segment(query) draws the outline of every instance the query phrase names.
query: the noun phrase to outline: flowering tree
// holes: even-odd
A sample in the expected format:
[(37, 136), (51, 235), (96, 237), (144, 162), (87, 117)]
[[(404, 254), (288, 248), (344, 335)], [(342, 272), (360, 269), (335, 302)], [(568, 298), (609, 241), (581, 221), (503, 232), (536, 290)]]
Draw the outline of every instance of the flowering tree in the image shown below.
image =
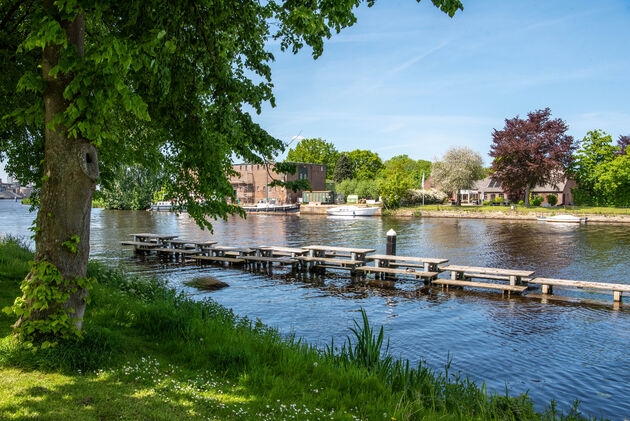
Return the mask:
[(457, 205), (461, 204), (460, 190), (472, 188), (475, 181), (483, 178), (487, 175), (483, 165), (483, 161), (480, 154), (467, 147), (455, 147), (448, 150), (441, 161), (435, 162), (432, 166), (432, 175), (434, 180), (444, 192), (457, 192)]
[(524, 192), (524, 205), (529, 206), (529, 190), (539, 184), (555, 184), (559, 182), (570, 165), (572, 160), (572, 153), (575, 148), (573, 137), (566, 134), (568, 127), (562, 119), (550, 119), (551, 113), (549, 108), (528, 113), (528, 119), (514, 118), (505, 120), (505, 127), (501, 130), (494, 130), (492, 134), (493, 140), (490, 155), (493, 159), (491, 177), (510, 192)]

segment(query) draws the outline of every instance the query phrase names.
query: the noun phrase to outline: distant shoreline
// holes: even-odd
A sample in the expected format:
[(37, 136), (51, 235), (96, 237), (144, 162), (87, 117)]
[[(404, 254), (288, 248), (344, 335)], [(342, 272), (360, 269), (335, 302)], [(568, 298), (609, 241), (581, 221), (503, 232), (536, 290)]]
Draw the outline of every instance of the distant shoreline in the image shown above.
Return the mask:
[(588, 217), (588, 222), (601, 223), (612, 223), (616, 224), (625, 223), (630, 223), (630, 214), (592, 214), (580, 212), (573, 212), (569, 210), (559, 209), (552, 211), (547, 210), (543, 211), (521, 211), (508, 209), (504, 210), (490, 211), (484, 211), (473, 208), (469, 210), (424, 210), (421, 208), (415, 208), (411, 209), (402, 209), (384, 212), (387, 216), (407, 218), (451, 218), (474, 219), (516, 220), (527, 221), (536, 221), (538, 216), (550, 216), (550, 214), (569, 214), (582, 217)]

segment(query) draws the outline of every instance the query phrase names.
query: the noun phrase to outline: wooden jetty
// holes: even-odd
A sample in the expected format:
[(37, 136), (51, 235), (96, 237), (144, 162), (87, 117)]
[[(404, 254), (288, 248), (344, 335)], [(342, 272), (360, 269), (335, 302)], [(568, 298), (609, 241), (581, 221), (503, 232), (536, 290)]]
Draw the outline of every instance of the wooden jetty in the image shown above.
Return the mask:
[(360, 266), (355, 268), (355, 271), (360, 272), (365, 276), (369, 273), (374, 273), (377, 280), (381, 275), (385, 275), (387, 279), (391, 279), (391, 276), (386, 275), (403, 275), (412, 276), (417, 279), (421, 279), (428, 281), (435, 279), (439, 273), (435, 272), (421, 270), (417, 270), (412, 268), (402, 269), (386, 267), (370, 266)]
[(304, 246), (303, 249), (308, 251), (308, 256), (297, 256), (294, 258), (300, 262), (302, 270), (316, 271), (325, 272), (326, 269), (336, 269), (349, 270), (352, 274), (356, 274), (356, 268), (365, 264), (366, 254), (374, 252), (376, 249), (355, 248), (318, 245)]
[(451, 280), (455, 280), (476, 278), (502, 280), (509, 280), (510, 285), (521, 285), (524, 277), (529, 277), (533, 275), (534, 271), (515, 270), (509, 269), (497, 268), (479, 267), (455, 265), (451, 265), (440, 268), (444, 271), (450, 271), (450, 276)]
[(439, 272), (438, 265), (448, 262), (448, 259), (432, 258), (409, 256), (388, 255), (374, 254), (376, 255), (371, 255), (366, 258), (369, 261), (373, 260), (376, 267), (397, 267), (422, 268), (426, 272), (432, 271)]
[[(397, 276), (410, 277), (447, 290), (452, 287), (496, 290), (508, 295), (526, 293), (529, 289), (541, 287), (542, 294), (530, 293), (532, 298), (553, 299), (562, 297), (552, 295), (554, 288), (584, 289), (589, 292), (612, 293), (615, 308), (620, 308), (623, 294), (630, 293), (630, 284), (602, 283), (538, 277), (533, 277), (535, 271), (458, 265), (438, 266), (447, 263), (448, 259), (428, 257), (404, 256), (395, 255), (395, 249), (389, 254), (372, 254), (376, 249), (331, 246), (327, 245), (310, 245), (302, 247), (282, 247), (265, 245), (244, 247), (226, 246), (219, 246), (213, 241), (198, 242), (180, 239), (173, 235), (142, 233), (131, 235), (134, 241), (122, 241), (121, 245), (134, 247), (136, 253), (147, 254), (155, 251), (158, 255), (183, 261), (195, 261), (199, 263), (209, 263), (239, 265), (255, 270), (264, 269), (270, 271), (273, 265), (290, 266), (294, 272), (312, 272), (325, 273), (326, 269), (349, 270), (352, 276), (360, 275), (364, 278), (373, 273), (376, 279), (395, 280)], [(437, 278), (441, 272), (450, 272), (449, 279)], [(374, 261), (373, 267), (367, 264)]]
[(602, 292), (613, 293), (613, 302), (621, 302), (623, 293), (630, 293), (630, 285), (624, 284), (589, 282), (569, 280), (546, 278), (535, 278), (527, 283), (532, 284), (536, 284), (541, 285), (542, 295), (553, 295), (553, 287), (575, 289), (585, 289), (592, 290), (592, 292)]

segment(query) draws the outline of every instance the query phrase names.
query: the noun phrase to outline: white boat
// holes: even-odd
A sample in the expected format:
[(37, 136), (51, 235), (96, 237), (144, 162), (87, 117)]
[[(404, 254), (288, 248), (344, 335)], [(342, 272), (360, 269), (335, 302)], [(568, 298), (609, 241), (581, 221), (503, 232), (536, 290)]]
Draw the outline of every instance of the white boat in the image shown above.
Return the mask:
[(291, 204), (285, 205), (277, 204), (274, 199), (268, 200), (263, 199), (254, 206), (242, 206), (246, 213), (273, 214), (295, 214), (299, 213), (300, 209), (300, 204)]
[(327, 209), (327, 214), (333, 216), (373, 216), (381, 207), (361, 207), (355, 206), (349, 205), (351, 206), (341, 206)]
[(583, 223), (587, 222), (587, 217), (579, 217), (572, 215), (564, 215), (542, 216), (537, 217), (538, 221), (550, 222), (561, 223)]
[(151, 204), (150, 210), (153, 211), (172, 211), (174, 207), (173, 205), (174, 205), (172, 201), (158, 201), (156, 202)]

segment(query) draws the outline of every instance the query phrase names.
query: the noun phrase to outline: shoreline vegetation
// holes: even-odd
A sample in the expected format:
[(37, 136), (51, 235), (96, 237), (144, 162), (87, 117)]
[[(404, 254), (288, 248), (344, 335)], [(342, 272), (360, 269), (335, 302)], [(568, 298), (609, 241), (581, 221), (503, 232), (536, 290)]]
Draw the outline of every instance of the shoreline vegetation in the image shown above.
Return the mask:
[(588, 217), (588, 222), (625, 223), (630, 223), (630, 208), (596, 207), (587, 206), (547, 207), (528, 207), (516, 205), (512, 206), (462, 206), (440, 205), (424, 205), (426, 206), (404, 207), (391, 210), (383, 209), (383, 216), (406, 217), (438, 217), (461, 218), (492, 219), (531, 220), (536, 220), (536, 216), (564, 214), (569, 214), (582, 217)]
[[(630, 223), (630, 208), (601, 207), (589, 206), (545, 207), (527, 207), (519, 205), (505, 206), (464, 206), (442, 205), (425, 205), (421, 206), (400, 207), (395, 209), (387, 209), (383, 208), (380, 216), (399, 217), (434, 217), (457, 218), (484, 219), (525, 220), (536, 220), (537, 216), (563, 214), (568, 214), (583, 217), (587, 217), (589, 222), (604, 223)], [(320, 205), (318, 206), (310, 206), (311, 210), (302, 212), (306, 214), (325, 214), (325, 208), (339, 206), (337, 205)], [(92, 200), (92, 208), (106, 208), (102, 198)], [(29, 198), (20, 201), (25, 205), (33, 205)], [(303, 210), (309, 206), (303, 206)]]
[[(0, 413), (10, 419), (40, 417), (44, 419), (229, 419), (274, 420), (278, 419), (401, 420), (415, 419), (567, 420), (587, 419), (578, 411), (576, 401), (568, 414), (561, 414), (552, 402), (543, 413), (536, 413), (529, 397), (493, 394), (461, 374), (452, 372), (447, 361), (443, 372), (434, 371), (422, 364), (414, 368), (408, 362), (395, 359), (388, 351), (382, 328), (375, 331), (364, 312), (345, 343), (338, 347), (333, 344), (325, 350), (317, 349), (295, 338), (285, 337), (260, 322), (238, 316), (212, 300), (194, 301), (157, 280), (134, 277), (90, 261), (88, 275), (97, 278), (85, 316), (83, 340), (59, 343), (54, 348), (36, 350), (14, 340), (10, 324), (15, 320), (0, 312)], [(0, 308), (9, 306), (20, 292), (19, 284), (28, 271), (32, 254), (20, 240), (8, 237), (0, 241)]]

